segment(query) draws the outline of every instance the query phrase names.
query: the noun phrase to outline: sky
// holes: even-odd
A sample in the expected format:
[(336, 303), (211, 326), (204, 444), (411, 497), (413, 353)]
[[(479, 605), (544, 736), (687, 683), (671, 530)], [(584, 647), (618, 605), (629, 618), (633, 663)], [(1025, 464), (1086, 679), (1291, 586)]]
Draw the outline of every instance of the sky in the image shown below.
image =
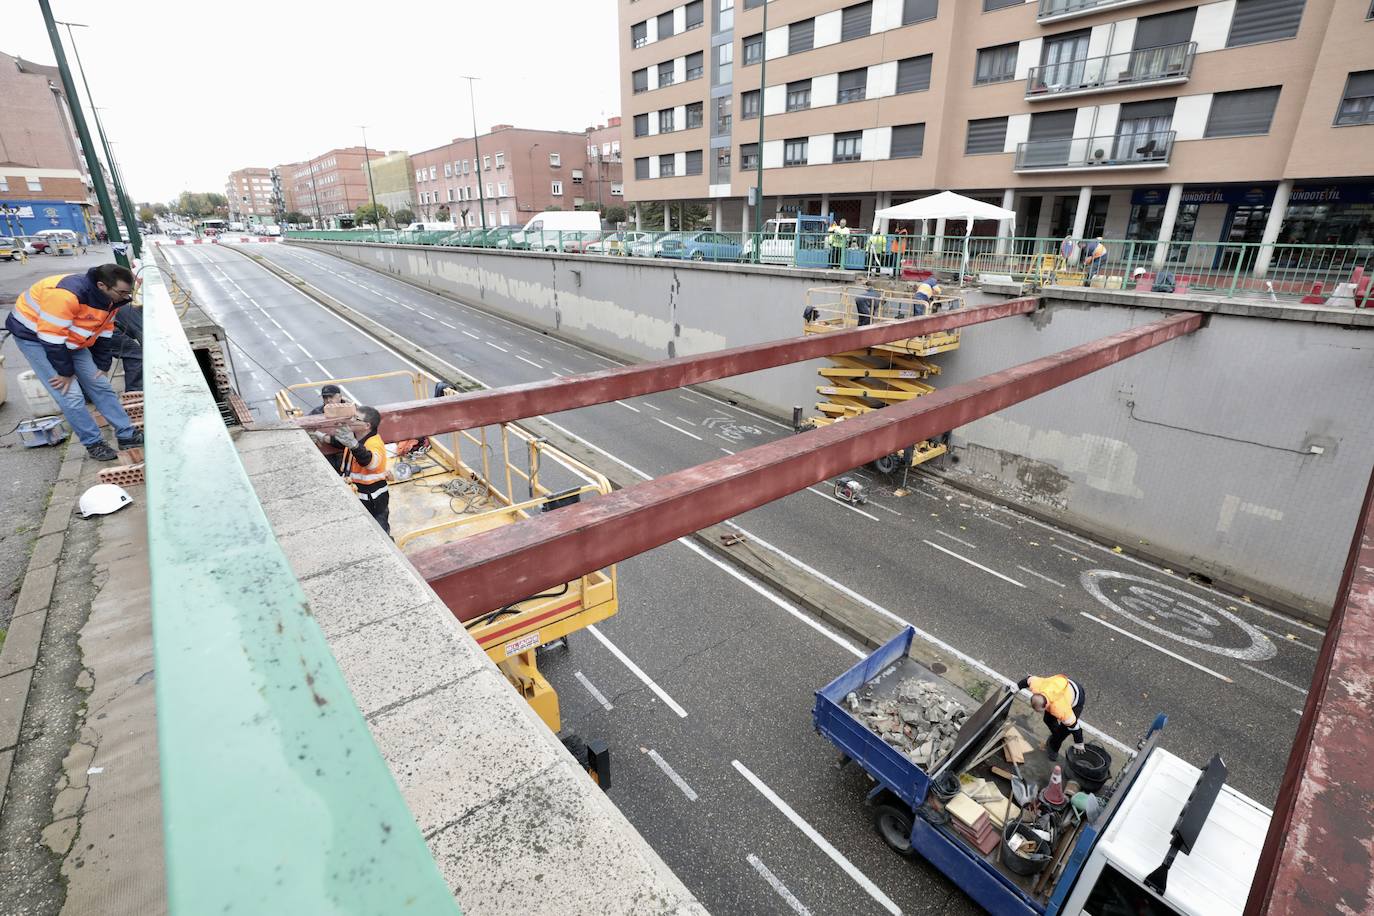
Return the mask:
[[(582, 130), (619, 113), (619, 88), (614, 0), (446, 0), (413, 4), (370, 0), (236, 0), (211, 4), (205, 0), (50, 0), (55, 18), (89, 25), (74, 31), (88, 79), (131, 196), (136, 201), (169, 201), (183, 190), (222, 192), (227, 174), (240, 167), (270, 167), (363, 142), (359, 125), (366, 125), (369, 147), (417, 152), (472, 133), (466, 76), (474, 76), (478, 130), (500, 123), (543, 129)], [(37, 0), (5, 0), (0, 51), (48, 65), (55, 62)], [(69, 45), (67, 58), (75, 72), (76, 62)]]

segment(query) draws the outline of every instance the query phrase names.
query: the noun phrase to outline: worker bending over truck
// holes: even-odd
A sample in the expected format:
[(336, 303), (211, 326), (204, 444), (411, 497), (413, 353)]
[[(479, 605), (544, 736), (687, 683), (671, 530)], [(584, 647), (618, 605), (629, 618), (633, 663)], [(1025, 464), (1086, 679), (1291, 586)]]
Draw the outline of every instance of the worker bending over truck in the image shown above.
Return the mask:
[(1048, 758), (1052, 763), (1058, 759), (1058, 752), (1065, 738), (1072, 735), (1075, 746), (1082, 748), (1084, 740), (1080, 719), (1085, 704), (1086, 696), (1082, 686), (1065, 675), (1060, 674), (1046, 677), (1027, 676), (1018, 683), (1018, 689), (1029, 690), (1031, 694), (1031, 707), (1041, 714), (1051, 734), (1045, 746)]

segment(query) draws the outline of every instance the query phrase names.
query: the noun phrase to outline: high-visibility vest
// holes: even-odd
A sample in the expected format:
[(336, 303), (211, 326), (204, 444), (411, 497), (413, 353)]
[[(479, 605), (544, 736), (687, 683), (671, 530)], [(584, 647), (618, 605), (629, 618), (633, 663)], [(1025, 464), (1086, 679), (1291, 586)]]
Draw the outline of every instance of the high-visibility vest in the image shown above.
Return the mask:
[(831, 248), (843, 248), (842, 233), (841, 227), (837, 224), (832, 224), (829, 229), (828, 243)]
[(886, 239), (884, 235), (880, 233), (875, 233), (869, 237), (868, 244), (868, 249), (871, 253), (878, 254), (884, 253), (886, 249)]
[[(103, 309), (81, 301), (77, 293), (58, 285), (68, 279), (68, 275), (55, 275), (41, 279), (19, 295), (12, 313), (16, 321), (32, 332), (44, 343), (73, 350), (89, 348), (101, 338), (113, 337), (116, 308)], [(80, 289), (85, 284), (77, 283)]]
[(1047, 702), (1046, 711), (1065, 726), (1071, 728), (1077, 727), (1078, 720), (1073, 708), (1081, 696), (1081, 688), (1066, 676), (1061, 674), (1047, 677), (1028, 677), (1027, 681), (1030, 693), (1045, 695)]
[(379, 435), (374, 434), (365, 440), (361, 445), (371, 453), (371, 462), (367, 466), (358, 461), (351, 450), (347, 450), (347, 477), (358, 489), (360, 493), (370, 493), (386, 483), (388, 457), (385, 445)]
[(1107, 250), (1104, 244), (1098, 243), (1094, 249), (1089, 259), (1090, 261), (1100, 259), (1106, 256)]
[(930, 302), (940, 294), (939, 285), (933, 286), (926, 282), (920, 282), (917, 287), (914, 298), (922, 300), (926, 302)]

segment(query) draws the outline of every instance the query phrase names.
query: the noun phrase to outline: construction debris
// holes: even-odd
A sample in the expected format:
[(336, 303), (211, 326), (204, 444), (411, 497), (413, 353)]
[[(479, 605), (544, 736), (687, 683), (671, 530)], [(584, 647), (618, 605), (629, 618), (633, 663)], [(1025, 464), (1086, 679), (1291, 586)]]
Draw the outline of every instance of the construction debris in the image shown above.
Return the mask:
[(930, 767), (949, 753), (968, 713), (960, 704), (947, 697), (936, 684), (911, 677), (899, 684), (893, 696), (878, 699), (853, 693), (847, 694), (846, 703), (851, 713), (882, 739), (920, 767)]

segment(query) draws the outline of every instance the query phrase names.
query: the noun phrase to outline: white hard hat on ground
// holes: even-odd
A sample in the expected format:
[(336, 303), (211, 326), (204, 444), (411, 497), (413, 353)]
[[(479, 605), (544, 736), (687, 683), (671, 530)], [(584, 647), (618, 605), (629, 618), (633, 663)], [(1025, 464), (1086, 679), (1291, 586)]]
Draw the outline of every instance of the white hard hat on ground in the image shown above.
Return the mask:
[(117, 511), (133, 501), (127, 492), (119, 486), (111, 484), (99, 484), (91, 487), (82, 494), (79, 501), (79, 510), (83, 518), (88, 518), (94, 515), (107, 515)]

